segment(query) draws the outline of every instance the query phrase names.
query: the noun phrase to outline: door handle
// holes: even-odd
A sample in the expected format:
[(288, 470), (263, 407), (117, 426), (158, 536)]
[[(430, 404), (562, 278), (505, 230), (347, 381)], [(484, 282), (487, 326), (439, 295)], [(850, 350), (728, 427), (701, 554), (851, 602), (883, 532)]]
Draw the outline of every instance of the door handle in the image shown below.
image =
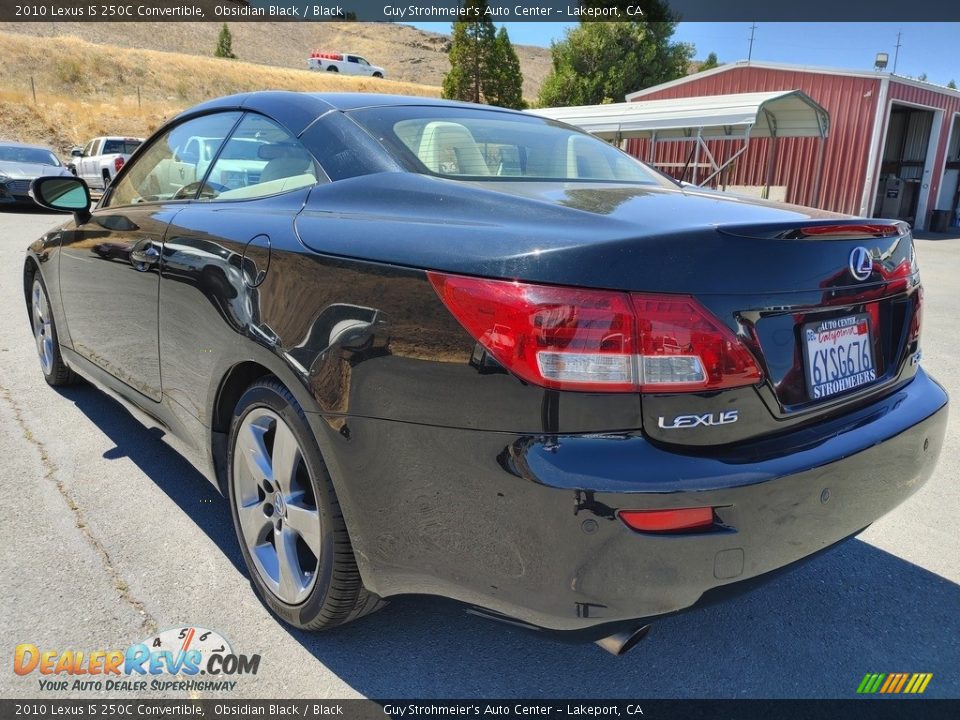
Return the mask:
[(158, 262), (160, 255), (158, 250), (151, 245), (143, 249), (137, 249), (130, 252), (130, 260), (136, 269), (140, 270), (144, 270)]

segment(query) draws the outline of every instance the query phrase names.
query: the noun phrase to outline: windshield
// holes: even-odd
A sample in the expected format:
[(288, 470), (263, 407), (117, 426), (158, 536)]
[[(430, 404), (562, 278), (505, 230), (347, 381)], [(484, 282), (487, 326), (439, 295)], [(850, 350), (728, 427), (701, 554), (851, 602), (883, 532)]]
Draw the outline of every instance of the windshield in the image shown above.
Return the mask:
[(58, 167), (62, 166), (59, 160), (51, 151), (40, 148), (26, 147), (20, 146), (0, 145), (0, 161), (48, 165)]
[(563, 125), (537, 117), (455, 107), (377, 107), (353, 111), (350, 115), (414, 172), (464, 179), (485, 180), (597, 181), (660, 184), (667, 184), (632, 157), (594, 137)]

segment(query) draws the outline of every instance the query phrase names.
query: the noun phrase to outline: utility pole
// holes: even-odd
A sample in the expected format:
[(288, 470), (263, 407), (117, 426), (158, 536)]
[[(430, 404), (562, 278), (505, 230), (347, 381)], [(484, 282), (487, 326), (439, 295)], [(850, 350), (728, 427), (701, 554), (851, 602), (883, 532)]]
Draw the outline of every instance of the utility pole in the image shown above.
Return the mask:
[(901, 47), (901, 37), (902, 33), (898, 31), (897, 36), (897, 43), (895, 47), (895, 54), (892, 72), (892, 74), (896, 74), (897, 65), (899, 50)]
[(749, 64), (752, 58), (752, 50), (754, 42), (755, 34), (755, 30), (757, 29), (757, 25), (755, 23), (750, 26), (751, 34), (749, 39), (749, 43), (748, 56), (747, 63)]

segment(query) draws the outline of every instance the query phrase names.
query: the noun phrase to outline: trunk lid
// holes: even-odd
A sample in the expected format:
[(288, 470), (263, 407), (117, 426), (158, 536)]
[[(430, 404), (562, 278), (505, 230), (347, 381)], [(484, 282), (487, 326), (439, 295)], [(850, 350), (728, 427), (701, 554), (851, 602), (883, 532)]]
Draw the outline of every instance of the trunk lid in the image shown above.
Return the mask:
[[(831, 213), (722, 194), (648, 186), (586, 183), (464, 182), (403, 173), (383, 173), (314, 187), (295, 225), (303, 244), (328, 254), (456, 274), (605, 290), (691, 295), (737, 335), (759, 362), (765, 376), (759, 385), (702, 393), (643, 394), (641, 401), (645, 431), (656, 440), (677, 445), (699, 446), (732, 443), (784, 431), (867, 402), (914, 375), (919, 344), (910, 327), (919, 316), (919, 279), (908, 226), (892, 221), (855, 219)], [(834, 322), (868, 328), (873, 380), (813, 398), (808, 377), (806, 333)], [(851, 263), (855, 253), (863, 261), (862, 274)]]
[(744, 273), (772, 277), (767, 291), (753, 284), (749, 291), (696, 293), (697, 299), (732, 328), (761, 365), (765, 377), (760, 385), (710, 394), (667, 394), (643, 396), (644, 429), (655, 439), (673, 444), (697, 446), (738, 442), (796, 428), (868, 403), (914, 376), (920, 357), (919, 337), (922, 291), (909, 226), (894, 221), (819, 220), (796, 223), (723, 226), (716, 229), (727, 249), (742, 259)]

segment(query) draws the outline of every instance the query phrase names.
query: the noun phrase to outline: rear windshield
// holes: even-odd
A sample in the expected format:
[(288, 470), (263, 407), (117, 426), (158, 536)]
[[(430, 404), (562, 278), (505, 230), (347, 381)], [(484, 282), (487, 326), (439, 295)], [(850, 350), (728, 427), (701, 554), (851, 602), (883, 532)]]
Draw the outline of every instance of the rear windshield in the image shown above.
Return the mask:
[(62, 165), (59, 160), (51, 151), (40, 148), (25, 147), (19, 146), (0, 146), (0, 161), (47, 165), (58, 167)]
[(136, 148), (142, 143), (137, 140), (105, 140), (102, 154), (124, 154), (128, 155), (133, 153)]
[(448, 177), (475, 180), (598, 181), (661, 184), (666, 182), (632, 157), (603, 141), (564, 125), (540, 118), (479, 109), (439, 107), (376, 107), (354, 111), (350, 114), (412, 171)]

